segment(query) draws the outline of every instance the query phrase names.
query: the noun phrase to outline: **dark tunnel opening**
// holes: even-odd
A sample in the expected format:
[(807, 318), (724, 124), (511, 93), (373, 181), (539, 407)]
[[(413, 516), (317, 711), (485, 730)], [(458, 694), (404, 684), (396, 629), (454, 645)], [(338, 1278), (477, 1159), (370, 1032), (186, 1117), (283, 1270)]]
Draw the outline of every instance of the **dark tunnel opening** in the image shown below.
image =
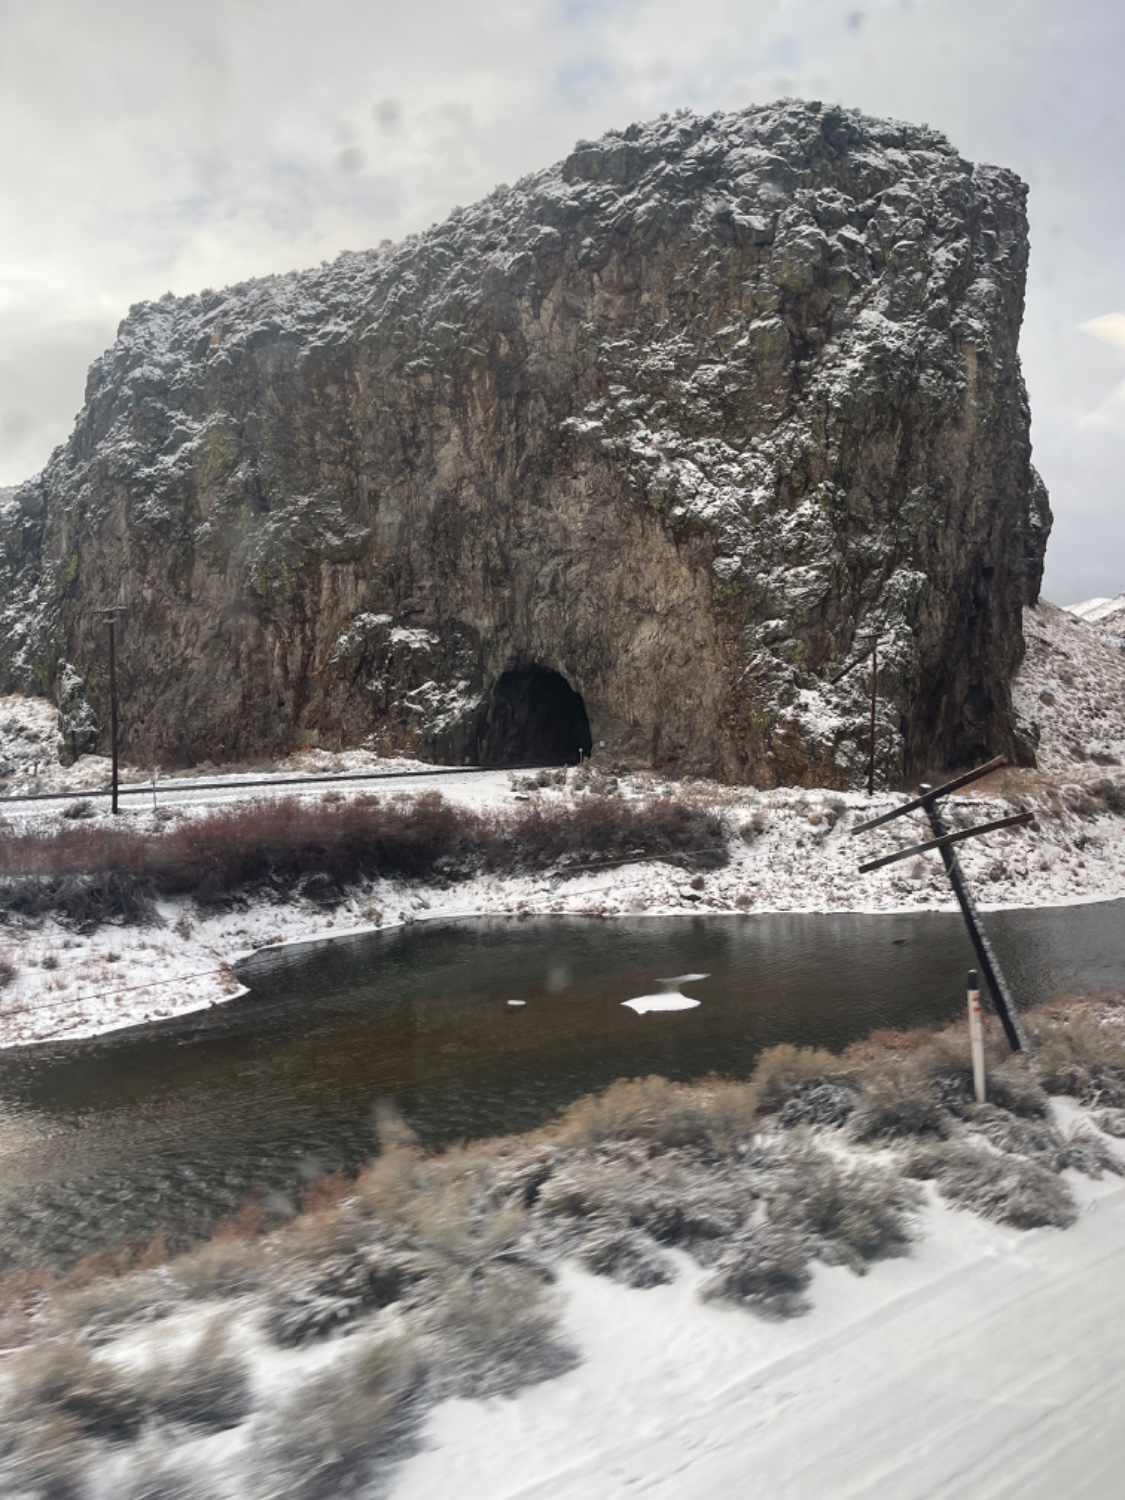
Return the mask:
[(509, 670), (499, 677), (492, 695), (478, 759), (482, 766), (507, 767), (526, 765), (555, 766), (576, 764), (591, 752), (592, 738), (584, 701), (558, 672), (538, 666)]

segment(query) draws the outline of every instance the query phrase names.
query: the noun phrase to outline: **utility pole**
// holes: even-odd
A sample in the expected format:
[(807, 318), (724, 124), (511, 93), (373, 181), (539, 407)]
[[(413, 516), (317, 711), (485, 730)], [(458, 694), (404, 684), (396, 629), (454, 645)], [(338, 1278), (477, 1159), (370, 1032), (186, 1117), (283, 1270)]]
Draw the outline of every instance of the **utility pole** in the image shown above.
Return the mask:
[(871, 673), (869, 760), (867, 793), (869, 797), (873, 796), (874, 788), (876, 746), (877, 674), (877, 651), (878, 637), (875, 637), (872, 644)]
[[(966, 881), (957, 856), (948, 844), (939, 844), (938, 849), (963, 917), (972, 944), (1012, 1052), (1027, 1049), (1027, 1042), (1010, 989), (981, 921), (975, 901)], [(919, 789), (926, 797), (924, 810), (935, 840), (948, 836), (949, 831), (938, 809), (931, 785), (923, 784)], [(1030, 815), (1022, 815), (1030, 822)]]
[[(874, 792), (875, 761), (876, 753), (877, 685), (878, 661), (877, 655), (878, 635), (873, 635), (871, 639), (870, 712), (867, 793), (870, 798)], [(828, 679), (832, 686), (837, 685), (852, 671), (862, 663), (865, 652), (861, 646), (858, 653), (839, 673)]]
[(119, 759), (118, 709), (116, 666), (116, 646), (115, 629), (118, 611), (115, 607), (97, 611), (104, 616), (108, 629), (108, 649), (111, 735), (111, 812), (118, 815)]
[(920, 811), (926, 816), (933, 837), (927, 841), (904, 848), (859, 865), (859, 873), (865, 873), (934, 850), (939, 852), (963, 917), (971, 943), (989, 989), (1009, 1045), (1013, 1052), (1027, 1050), (1028, 1042), (1010, 989), (984, 928), (972, 894), (952, 845), (987, 833), (1030, 824), (1035, 818), (1031, 812), (1018, 813), (961, 831), (951, 833), (938, 808), (939, 799), (997, 770), (1006, 764), (1004, 757), (998, 757), (937, 787), (922, 783), (919, 796), (911, 801), (851, 828), (852, 834), (864, 833), (911, 812)]

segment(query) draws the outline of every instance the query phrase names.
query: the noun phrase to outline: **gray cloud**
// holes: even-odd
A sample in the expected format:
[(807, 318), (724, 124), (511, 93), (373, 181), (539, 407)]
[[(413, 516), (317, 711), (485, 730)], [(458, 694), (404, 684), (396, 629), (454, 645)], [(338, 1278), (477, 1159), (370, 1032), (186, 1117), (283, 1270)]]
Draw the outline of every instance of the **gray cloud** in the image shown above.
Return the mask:
[(1108, 0), (692, 0), (554, 0), (418, 0), (197, 0), (191, 8), (157, 0), (38, 0), (36, 6), (0, 0), (0, 483), (32, 473), (66, 434), (81, 400), (85, 368), (130, 302), (298, 266), (428, 225), (459, 204), (562, 156), (577, 139), (676, 107), (735, 108), (791, 91), (943, 128), (967, 157), (1010, 165), (1030, 182), (1033, 253), (1023, 347), (1038, 455), (1058, 516), (1045, 589), (1059, 599), (1120, 590), (1125, 570), (1125, 432), (1110, 396), (1122, 379), (1121, 355), (1078, 331), (1082, 323), (1125, 309), (1119, 246), (1125, 242), (1125, 188), (1117, 159), (1124, 123), (1125, 10)]

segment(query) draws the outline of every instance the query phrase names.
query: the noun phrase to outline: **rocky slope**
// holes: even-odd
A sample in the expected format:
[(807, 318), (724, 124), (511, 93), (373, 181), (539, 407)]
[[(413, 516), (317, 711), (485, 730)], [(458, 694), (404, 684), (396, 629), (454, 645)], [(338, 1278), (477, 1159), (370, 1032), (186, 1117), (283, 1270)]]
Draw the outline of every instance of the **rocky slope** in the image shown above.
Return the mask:
[(1044, 772), (1075, 776), (1081, 766), (1090, 769), (1125, 765), (1125, 652), (1112, 632), (1042, 600), (1025, 614), (1024, 631), (1028, 652), (1013, 682), (1012, 698), (1017, 717), (1037, 727), (1037, 763)]
[(969, 164), (936, 132), (800, 102), (703, 117), (684, 113), (612, 134), (417, 237), (303, 272), (132, 308), (113, 347), (93, 366), (76, 432), (39, 477), (0, 497), (0, 686), (57, 694), (74, 751), (107, 722), (103, 605), (125, 606), (120, 649), (125, 752), (136, 762), (246, 757), (304, 743), (371, 742), (435, 755), (512, 761), (536, 742), (536, 715), (570, 710), (555, 672), (581, 697), (568, 732), (621, 759), (731, 778), (846, 785), (865, 762), (867, 674), (861, 665), (873, 632), (880, 636), (879, 759), (886, 779), (995, 752), (1031, 754), (1012, 717), (1008, 682), (1022, 655), (1021, 606), (1036, 599), (1050, 515), (1030, 458), (1028, 410), (1017, 357), (1027, 246), (1023, 185), (1008, 171)]

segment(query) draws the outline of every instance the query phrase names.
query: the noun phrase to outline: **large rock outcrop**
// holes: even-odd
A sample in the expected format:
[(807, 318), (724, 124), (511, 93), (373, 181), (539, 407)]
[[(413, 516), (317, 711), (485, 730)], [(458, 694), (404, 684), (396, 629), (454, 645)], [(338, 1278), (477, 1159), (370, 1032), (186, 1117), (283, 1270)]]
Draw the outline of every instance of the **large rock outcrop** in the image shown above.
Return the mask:
[(615, 758), (743, 780), (848, 783), (865, 760), (867, 673), (856, 663), (880, 637), (879, 756), (887, 778), (1003, 751), (1027, 755), (1010, 714), (1009, 681), (1022, 656), (1021, 605), (1036, 600), (1050, 512), (1030, 459), (1029, 414), (1017, 356), (1027, 250), (1024, 185), (1008, 171), (968, 164), (938, 133), (803, 102), (700, 117), (685, 112), (580, 145), (567, 159), (403, 242), (303, 272), (134, 307), (91, 374), (76, 431), (39, 477), (3, 497), (3, 685), (62, 692), (80, 720), (79, 681), (105, 730), (104, 605), (125, 606), (120, 652), (125, 750), (135, 761), (235, 759), (307, 743), (375, 742), (447, 757), (513, 760), (590, 740)]

